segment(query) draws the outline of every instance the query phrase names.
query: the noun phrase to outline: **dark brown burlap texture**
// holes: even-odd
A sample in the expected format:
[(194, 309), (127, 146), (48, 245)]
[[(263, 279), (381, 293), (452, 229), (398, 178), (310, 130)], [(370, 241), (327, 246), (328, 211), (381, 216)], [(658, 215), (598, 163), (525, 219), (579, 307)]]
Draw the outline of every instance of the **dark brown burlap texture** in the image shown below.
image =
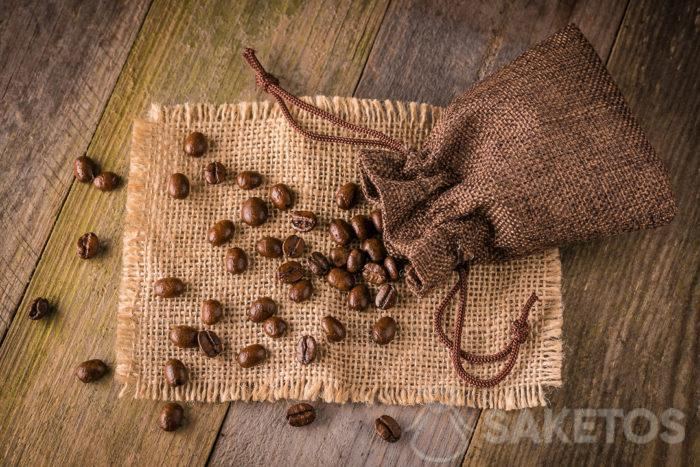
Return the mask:
[(552, 247), (668, 223), (677, 210), (665, 171), (596, 52), (573, 24), (522, 55), (517, 60), (455, 99), (444, 111), (422, 150), (405, 155), (385, 150), (363, 150), (360, 159), (363, 189), (370, 200), (379, 204), (384, 214), (385, 240), (396, 254), (409, 258), (413, 268), (409, 283), (419, 295), (443, 281), (460, 263), (510, 259)]

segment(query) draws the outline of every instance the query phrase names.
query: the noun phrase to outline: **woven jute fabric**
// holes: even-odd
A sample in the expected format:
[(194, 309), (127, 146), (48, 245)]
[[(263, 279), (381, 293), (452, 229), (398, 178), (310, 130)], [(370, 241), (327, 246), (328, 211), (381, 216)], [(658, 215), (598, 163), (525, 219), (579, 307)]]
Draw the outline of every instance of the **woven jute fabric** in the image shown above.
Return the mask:
[[(310, 301), (297, 304), (287, 299), (288, 287), (276, 281), (275, 272), (283, 260), (258, 257), (253, 246), (262, 235), (283, 238), (291, 234), (290, 213), (270, 208), (271, 216), (264, 225), (252, 228), (239, 221), (241, 203), (251, 195), (267, 199), (270, 185), (285, 182), (296, 194), (295, 209), (313, 210), (320, 217), (317, 229), (301, 235), (307, 243), (306, 255), (315, 250), (327, 253), (332, 246), (327, 231), (328, 221), (370, 211), (373, 206), (365, 201), (349, 212), (337, 209), (333, 194), (342, 183), (359, 180), (357, 147), (308, 141), (290, 129), (276, 104), (263, 102), (226, 105), (154, 106), (149, 119), (135, 122), (133, 131), (117, 335), (117, 378), (125, 385), (122, 393), (138, 398), (200, 401), (297, 399), (336, 402), (376, 402), (407, 405), (432, 402), (488, 408), (513, 409), (545, 405), (545, 388), (560, 385), (562, 315), (558, 250), (550, 250), (509, 262), (474, 266), (469, 277), (469, 296), (463, 349), (478, 353), (495, 353), (509, 340), (511, 323), (533, 290), (541, 298), (530, 315), (531, 332), (509, 377), (495, 388), (479, 389), (464, 384), (454, 373), (447, 349), (438, 342), (432, 327), (433, 313), (457, 278), (451, 275), (429, 295), (418, 298), (403, 281), (398, 284), (399, 304), (390, 310), (351, 311), (346, 304), (346, 295), (332, 288), (322, 279), (314, 279), (314, 295)], [(421, 148), (441, 110), (427, 105), (342, 98), (318, 97), (306, 100), (349, 121), (376, 129)], [(171, 326), (183, 324), (214, 329), (226, 346), (221, 356), (209, 359), (196, 349), (178, 349), (167, 339)], [(270, 296), (279, 303), (278, 315), (290, 323), (286, 337), (272, 340), (263, 333), (261, 325), (246, 320), (246, 309), (259, 296)], [(204, 184), (203, 169), (211, 161), (223, 162), (230, 173), (254, 169), (266, 177), (262, 187), (249, 191), (242, 190), (230, 178), (216, 187)], [(378, 346), (368, 338), (372, 323), (385, 314), (396, 318), (399, 328), (396, 340), (385, 346)], [(180, 358), (190, 370), (190, 383), (175, 389), (166, 386), (161, 368), (168, 358)], [(263, 365), (242, 370), (234, 359), (239, 348), (258, 342), (267, 348), (271, 356)], [(232, 219), (236, 225), (235, 238), (228, 244), (217, 248), (206, 241), (207, 229), (220, 219)], [(321, 345), (321, 358), (306, 367), (295, 359), (296, 342), (304, 334), (313, 335)], [(170, 276), (180, 277), (188, 286), (183, 296), (162, 300), (153, 295), (153, 281)], [(249, 254), (249, 271), (237, 276), (226, 274), (224, 260), (226, 249), (239, 245)], [(209, 138), (211, 150), (199, 159), (182, 154), (182, 140), (191, 131), (201, 131)], [(200, 302), (211, 298), (220, 300), (226, 308), (224, 321), (211, 327), (200, 323)], [(323, 337), (320, 320), (330, 313), (345, 324), (348, 335), (343, 342), (328, 344)], [(174, 171), (188, 175), (192, 186), (189, 198), (175, 201), (167, 195), (166, 182)], [(338, 131), (329, 124), (293, 110), (295, 116), (304, 126), (330, 135)], [(499, 370), (499, 364), (471, 367), (472, 372), (485, 378)], [(452, 329), (455, 304), (450, 309), (445, 328)]]
[(508, 259), (563, 245), (669, 223), (677, 210), (666, 171), (595, 51), (576, 26), (570, 25), (455, 99), (445, 110), (422, 149), (406, 154), (383, 150), (363, 150), (361, 159), (363, 187), (368, 197), (379, 204), (384, 214), (385, 240), (398, 254), (409, 259), (413, 268), (408, 281), (419, 295), (444, 281), (458, 264)]

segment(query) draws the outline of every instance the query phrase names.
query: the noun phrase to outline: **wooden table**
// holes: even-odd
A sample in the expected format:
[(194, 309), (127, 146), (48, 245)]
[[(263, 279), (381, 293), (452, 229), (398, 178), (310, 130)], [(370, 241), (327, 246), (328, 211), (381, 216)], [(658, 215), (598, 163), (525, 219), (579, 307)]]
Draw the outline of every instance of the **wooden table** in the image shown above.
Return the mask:
[[(353, 4), (330, 1), (91, 1), (4, 0), (0, 5), (0, 291), (0, 464), (303, 464), (442, 464), (687, 464), (700, 457), (700, 374), (699, 357), (700, 305), (699, 113), (700, 39), (697, 26), (698, 4), (692, 0), (657, 2), (650, 0), (470, 1), (369, 0)], [(669, 170), (681, 210), (671, 226), (563, 249), (565, 324), (564, 387), (551, 393), (551, 409), (501, 413), (438, 406), (400, 407), (319, 404), (319, 420), (307, 429), (294, 430), (284, 424), (285, 403), (191, 404), (187, 428), (175, 433), (164, 433), (155, 425), (160, 402), (117, 399), (119, 387), (110, 377), (95, 385), (78, 385), (71, 372), (85, 358), (101, 358), (113, 363), (125, 189), (106, 195), (72, 180), (71, 163), (79, 154), (93, 155), (105, 169), (127, 174), (131, 121), (144, 114), (151, 102), (172, 103), (202, 101), (218, 103), (261, 98), (239, 53), (250, 44), (292, 92), (412, 100), (446, 105), (454, 96), (569, 22), (576, 22), (595, 45)], [(671, 444), (657, 436), (641, 444), (630, 439), (620, 418), (606, 443), (605, 418), (594, 419), (593, 442), (580, 443), (516, 436), (506, 442), (493, 442), (493, 416), (513, 434), (525, 423), (540, 428), (550, 417), (564, 414), (561, 429), (570, 439), (581, 424), (567, 409), (618, 409), (624, 416), (643, 408), (659, 418), (669, 408), (680, 410), (683, 441)], [(88, 267), (75, 256), (74, 241), (88, 230), (110, 241), (100, 268)], [(372, 434), (372, 420), (382, 412), (396, 416), (407, 432), (399, 444), (386, 444)], [(44, 323), (27, 320), (27, 306), (38, 295), (57, 302), (60, 311)], [(650, 431), (642, 416), (629, 426), (641, 433)]]

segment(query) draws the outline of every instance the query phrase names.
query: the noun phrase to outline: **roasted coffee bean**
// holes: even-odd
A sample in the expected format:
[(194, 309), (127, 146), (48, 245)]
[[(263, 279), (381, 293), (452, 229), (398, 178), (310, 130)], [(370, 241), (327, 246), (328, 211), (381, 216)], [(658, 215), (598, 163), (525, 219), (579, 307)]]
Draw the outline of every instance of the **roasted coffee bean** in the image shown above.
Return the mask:
[(237, 356), (237, 363), (243, 368), (250, 368), (264, 362), (268, 356), (267, 350), (261, 344), (252, 344), (240, 350)]
[(287, 328), (287, 323), (283, 319), (276, 316), (271, 317), (266, 319), (263, 323), (263, 330), (269, 337), (274, 338), (279, 338), (285, 335)]
[(172, 277), (168, 277), (157, 280), (154, 284), (154, 294), (159, 297), (166, 298), (170, 298), (178, 296), (182, 294), (185, 290), (185, 285), (180, 279)]
[(342, 246), (338, 246), (331, 249), (329, 255), (330, 260), (334, 266), (339, 268), (346, 267), (349, 257), (349, 251), (346, 247)]
[(208, 148), (208, 144), (206, 136), (200, 132), (191, 132), (185, 139), (183, 143), (183, 151), (188, 155), (195, 157), (200, 157), (206, 152)]
[(300, 403), (291, 406), (288, 408), (286, 417), (288, 422), (291, 426), (298, 427), (304, 426), (312, 423), (315, 419), (315, 409), (309, 403)]
[(311, 336), (306, 335), (302, 336), (297, 345), (297, 359), (301, 364), (307, 365), (311, 363), (315, 360), (317, 352), (317, 347), (315, 339)]
[(278, 267), (277, 276), (278, 280), (282, 282), (287, 284), (291, 284), (303, 279), (305, 275), (304, 270), (302, 266), (299, 262), (295, 261), (287, 261)]
[(368, 238), (370, 239), (363, 240), (361, 244), (361, 249), (365, 251), (369, 257), (372, 262), (376, 262), (378, 263), (383, 261), (386, 255), (386, 251), (382, 241), (376, 238)]
[(325, 276), (329, 271), (331, 267), (331, 263), (326, 257), (326, 256), (319, 252), (314, 252), (310, 255), (308, 263), (309, 268), (314, 275), (319, 276)]
[(242, 171), (237, 174), (236, 181), (239, 187), (243, 189), (248, 190), (256, 188), (261, 185), (263, 180), (262, 175), (257, 172), (253, 171)]
[(225, 179), (227, 174), (225, 166), (219, 162), (211, 162), (206, 166), (205, 171), (205, 180), (207, 184), (214, 185), (222, 183)]
[(361, 272), (365, 264), (365, 253), (361, 250), (357, 248), (353, 248), (349, 253), (346, 265), (347, 271), (351, 273), (357, 273)]
[(121, 182), (120, 177), (116, 174), (112, 172), (106, 171), (108, 172), (103, 172), (96, 176), (93, 180), (93, 185), (98, 189), (105, 192), (114, 190), (119, 186)]
[(300, 237), (296, 235), (291, 235), (284, 240), (283, 247), (284, 254), (288, 257), (293, 258), (297, 258), (302, 256), (304, 252), (305, 248), (305, 241)]
[(329, 342), (338, 342), (343, 340), (346, 336), (346, 330), (344, 326), (340, 321), (335, 318), (331, 316), (327, 316), (322, 319), (321, 326)]
[(169, 335), (169, 339), (176, 347), (183, 348), (193, 348), (198, 346), (197, 336), (198, 332), (195, 328), (185, 325), (178, 325), (171, 328)]
[(278, 209), (284, 211), (292, 207), (293, 201), (293, 195), (290, 189), (286, 185), (282, 184), (276, 184), (271, 187), (270, 192), (270, 199), (273, 205)]
[(378, 436), (388, 442), (392, 443), (398, 441), (401, 437), (401, 428), (394, 418), (387, 415), (383, 415), (375, 420), (375, 430)]
[(235, 226), (233, 222), (229, 220), (222, 220), (217, 222), (209, 229), (208, 233), (207, 238), (210, 243), (215, 246), (219, 246), (229, 241), (233, 238), (235, 230)]
[(28, 312), (29, 319), (34, 320), (38, 320), (48, 315), (53, 311), (51, 306), (48, 301), (44, 298), (39, 297), (35, 299), (31, 304), (29, 308), (29, 314)]
[(204, 324), (208, 325), (212, 325), (216, 324), (222, 320), (224, 313), (224, 308), (222, 304), (217, 300), (211, 299), (207, 299), (202, 302), (201, 311), (201, 319)]
[(223, 350), (223, 345), (217, 334), (212, 331), (208, 330), (203, 330), (198, 332), (197, 338), (199, 347), (202, 352), (208, 357), (213, 358), (220, 354)]
[(363, 279), (368, 283), (376, 285), (381, 285), (387, 282), (387, 274), (383, 266), (379, 264), (375, 263), (369, 263), (364, 266), (362, 273)]
[(264, 201), (256, 196), (245, 200), (241, 209), (241, 217), (242, 221), (251, 226), (258, 226), (263, 224), (267, 220), (268, 214), (268, 210)]
[(394, 286), (390, 284), (383, 284), (379, 289), (376, 295), (375, 300), (375, 306), (380, 309), (386, 310), (391, 308), (397, 304), (398, 294)]
[(167, 187), (168, 192), (169, 196), (175, 199), (186, 199), (190, 192), (190, 184), (188, 178), (184, 174), (180, 173), (175, 173), (170, 176)]
[(351, 226), (345, 221), (341, 219), (333, 219), (329, 224), (329, 232), (331, 239), (335, 244), (340, 245), (345, 245), (349, 244), (353, 237), (353, 231)]
[(385, 345), (391, 342), (395, 336), (397, 328), (397, 324), (393, 318), (385, 316), (375, 322), (372, 328), (371, 335), (374, 342), (381, 345)]
[(168, 432), (174, 431), (181, 427), (184, 419), (184, 410), (178, 403), (172, 402), (167, 402), (163, 407), (159, 416), (158, 424), (161, 429)]
[(90, 158), (86, 156), (81, 156), (74, 160), (73, 170), (75, 179), (83, 183), (88, 183), (93, 181), (94, 177), (98, 174), (98, 170), (97, 166), (94, 161)]
[(240, 274), (246, 271), (248, 266), (248, 259), (247, 255), (244, 250), (238, 247), (234, 247), (227, 250), (225, 259), (226, 269), (228, 273), (235, 274)]
[(273, 237), (266, 236), (261, 238), (256, 244), (256, 250), (258, 254), (264, 257), (269, 258), (277, 258), (282, 257), (283, 253), (283, 244), (281, 240)]
[(179, 359), (169, 359), (165, 364), (163, 370), (165, 379), (168, 385), (172, 387), (182, 386), (188, 382), (188, 371), (184, 364)]
[(327, 280), (330, 285), (335, 288), (342, 291), (349, 291), (354, 287), (355, 283), (354, 276), (345, 270), (340, 268), (333, 268), (327, 276)]
[(83, 259), (88, 259), (92, 258), (98, 254), (100, 249), (100, 243), (98, 238), (96, 234), (91, 232), (85, 234), (80, 237), (77, 243), (77, 252), (79, 257)]
[(375, 234), (374, 226), (371, 219), (364, 215), (358, 214), (351, 219), (350, 223), (356, 237), (361, 240), (364, 240), (371, 237)]
[(76, 369), (75, 374), (79, 380), (85, 383), (90, 383), (101, 379), (110, 370), (102, 360), (97, 359), (93, 359), (81, 363)]
[(291, 219), (291, 224), (294, 229), (301, 232), (309, 232), (316, 226), (317, 222), (317, 217), (313, 212), (309, 211), (293, 211)]
[(370, 220), (371, 218), (375, 231), (379, 234), (383, 234), (383, 217), (381, 209), (376, 209), (370, 212)]
[(357, 202), (359, 186), (354, 183), (350, 182), (345, 184), (338, 189), (335, 196), (336, 203), (339, 208), (344, 210), (348, 210), (355, 206)]
[(370, 292), (368, 288), (365, 284), (358, 284), (349, 291), (348, 298), (348, 304), (350, 309), (357, 310), (364, 310), (370, 305), (371, 301), (371, 297)]
[(388, 255), (384, 260), (383, 264), (385, 269), (387, 273), (388, 279), (391, 281), (395, 281), (399, 280), (400, 276), (400, 271), (398, 263), (396, 259)]
[(248, 319), (253, 322), (257, 323), (262, 322), (276, 313), (278, 308), (276, 302), (269, 297), (261, 297), (253, 301), (248, 310)]
[(298, 302), (302, 302), (308, 300), (312, 296), (313, 292), (313, 288), (311, 282), (307, 279), (303, 279), (290, 286), (289, 292), (289, 297), (291, 301)]

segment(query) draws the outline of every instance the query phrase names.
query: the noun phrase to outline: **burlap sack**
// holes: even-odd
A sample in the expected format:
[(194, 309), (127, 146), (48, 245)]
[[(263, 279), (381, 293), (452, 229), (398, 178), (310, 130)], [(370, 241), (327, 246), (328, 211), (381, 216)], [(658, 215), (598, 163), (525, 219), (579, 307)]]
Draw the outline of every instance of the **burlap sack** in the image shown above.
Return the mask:
[[(271, 209), (271, 219), (256, 229), (239, 222), (240, 204), (251, 195), (266, 198), (270, 185), (281, 182), (290, 185), (297, 195), (295, 208), (311, 210), (319, 214), (320, 226), (303, 236), (307, 243), (307, 254), (315, 250), (327, 253), (331, 246), (326, 223), (333, 217), (346, 218), (372, 209), (366, 202), (349, 212), (340, 211), (333, 202), (334, 191), (341, 183), (358, 180), (356, 147), (311, 142), (294, 132), (284, 120), (277, 105), (265, 102), (219, 106), (197, 105), (154, 107), (148, 121), (135, 121), (132, 144), (117, 335), (117, 377), (124, 385), (123, 393), (139, 398), (203, 401), (300, 399), (306, 400), (378, 402), (407, 405), (434, 402), (486, 408), (513, 409), (545, 405), (544, 387), (560, 385), (562, 312), (560, 294), (560, 264), (557, 249), (506, 263), (473, 266), (469, 279), (469, 295), (463, 349), (478, 353), (496, 352), (509, 340), (510, 324), (533, 291), (541, 298), (530, 314), (531, 332), (509, 377), (495, 388), (479, 389), (464, 384), (454, 373), (447, 349), (438, 342), (432, 327), (433, 314), (457, 275), (425, 297), (417, 298), (402, 281), (398, 286), (400, 300), (396, 308), (383, 312), (373, 309), (362, 312), (348, 310), (345, 294), (332, 289), (321, 279), (314, 279), (314, 296), (308, 303), (296, 304), (287, 299), (287, 287), (274, 278), (281, 260), (261, 258), (253, 251), (256, 240), (268, 234), (282, 239), (292, 233), (288, 213)], [(351, 122), (363, 124), (420, 148), (441, 109), (425, 105), (352, 99), (317, 97), (308, 101)], [(201, 301), (212, 297), (226, 306), (226, 319), (211, 328), (223, 339), (225, 352), (211, 360), (195, 349), (177, 349), (168, 340), (169, 327), (183, 323), (203, 328), (199, 318)], [(285, 338), (273, 340), (263, 333), (261, 325), (247, 321), (245, 312), (250, 302), (260, 296), (272, 296), (280, 305), (279, 315), (291, 325)], [(257, 170), (266, 176), (264, 186), (251, 191), (240, 190), (230, 178), (222, 185), (210, 186), (203, 182), (203, 168), (211, 161), (221, 161), (230, 171)], [(370, 326), (382, 315), (392, 315), (400, 325), (397, 338), (387, 346), (378, 346), (369, 339)], [(241, 369), (234, 360), (237, 350), (252, 343), (261, 343), (270, 351), (270, 359), (258, 368)], [(191, 382), (174, 390), (165, 384), (161, 366), (168, 358), (180, 358), (189, 368)], [(187, 293), (173, 300), (153, 297), (152, 282), (166, 276), (177, 276), (187, 283)], [(295, 345), (302, 334), (314, 335), (321, 344), (321, 358), (307, 367), (295, 360)], [(235, 221), (237, 230), (231, 244), (214, 248), (205, 238), (210, 225), (223, 218)], [(181, 149), (182, 139), (194, 129), (208, 135), (212, 149), (202, 158), (185, 157)], [(240, 246), (249, 253), (250, 269), (238, 277), (225, 273), (224, 254), (230, 246)], [(330, 313), (347, 325), (348, 337), (340, 343), (326, 344), (320, 326), (321, 319)], [(167, 178), (176, 171), (187, 175), (193, 186), (186, 200), (172, 200), (166, 193)], [(291, 110), (304, 126), (329, 135), (338, 132), (328, 123)], [(469, 367), (474, 374), (486, 377), (498, 371), (500, 364)], [(452, 304), (445, 327), (451, 330), (456, 303)]]

